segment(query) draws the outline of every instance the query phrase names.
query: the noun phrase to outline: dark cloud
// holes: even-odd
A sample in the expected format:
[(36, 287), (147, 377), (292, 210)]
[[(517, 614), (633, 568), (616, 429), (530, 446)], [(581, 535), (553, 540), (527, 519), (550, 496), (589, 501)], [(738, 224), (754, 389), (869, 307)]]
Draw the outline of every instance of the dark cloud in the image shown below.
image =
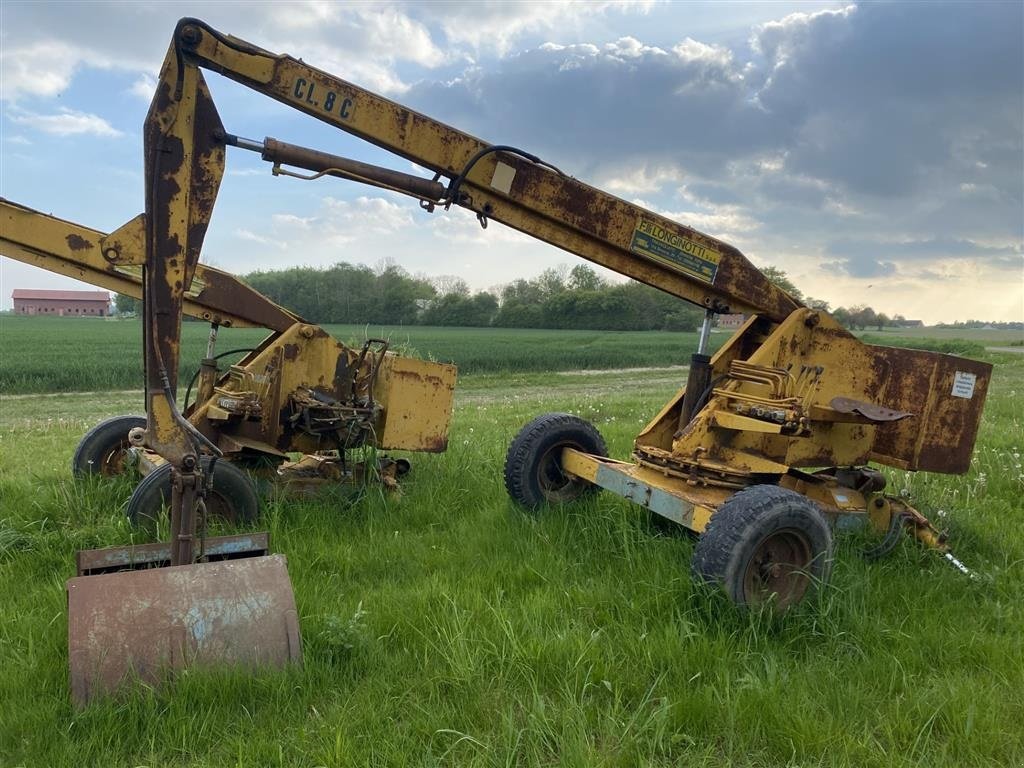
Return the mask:
[[(709, 176), (720, 172), (741, 147), (746, 152), (772, 147), (773, 132), (764, 124), (771, 119), (747, 99), (748, 89), (726, 51), (705, 46), (673, 51), (646, 47), (629, 38), (607, 45), (546, 46), (508, 58), (492, 70), (471, 72), (450, 83), (420, 83), (407, 96), (416, 107), (437, 115), (497, 143), (517, 143), (577, 166), (606, 164), (621, 165), (626, 159), (659, 157)], [(493, 135), (499, 125), (500, 135)]]
[[(974, 177), (980, 175), (1005, 187), (1010, 198), (1020, 199), (1020, 179), (1022, 90), (1021, 3), (868, 4), (842, 12), (801, 15), (763, 27), (754, 39), (759, 54), (754, 68), (744, 67), (739, 54), (688, 41), (669, 51), (648, 47), (628, 38), (607, 46), (547, 46), (511, 57), (490, 70), (472, 72), (449, 83), (421, 83), (408, 96), (422, 109), (441, 109), (451, 120), (478, 132), (502, 129), (495, 141), (516, 140), (580, 162), (596, 156), (617, 162), (629, 156), (663, 156), (693, 172), (715, 176), (731, 161), (770, 150), (786, 152), (786, 170), (823, 180), (851, 192), (883, 197), (906, 196), (933, 182), (936, 168)], [(792, 188), (794, 195), (807, 195), (807, 188)]]
[[(854, 277), (868, 278), (890, 275), (896, 272), (896, 263), (927, 263), (938, 259), (959, 258), (972, 258), (983, 260), (996, 268), (1009, 269), (1024, 267), (1024, 261), (1019, 247), (993, 247), (966, 240), (936, 238), (904, 241), (884, 241), (842, 238), (828, 244), (826, 253), (839, 258), (822, 266), (826, 269), (833, 269)], [(926, 269), (923, 274), (930, 277), (930, 272)]]
[[(766, 26), (757, 39), (772, 73), (757, 95), (762, 105), (792, 126), (787, 141), (792, 169), (833, 181), (852, 190), (879, 196), (898, 196), (913, 193), (932, 180), (933, 170), (986, 161), (986, 154), (1001, 143), (1017, 161), (1016, 190), (1020, 190), (1020, 137), (1022, 102), (1022, 3), (973, 2), (969, 3), (869, 3), (843, 14), (819, 14), (811, 18)], [(1004, 158), (986, 164), (996, 169), (1009, 158)]]

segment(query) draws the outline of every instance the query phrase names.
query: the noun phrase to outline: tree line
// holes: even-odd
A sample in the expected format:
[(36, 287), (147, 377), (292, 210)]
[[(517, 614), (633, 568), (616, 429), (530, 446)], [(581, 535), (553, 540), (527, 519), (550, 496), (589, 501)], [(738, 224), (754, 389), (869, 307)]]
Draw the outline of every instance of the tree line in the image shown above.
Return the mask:
[[(242, 279), (277, 303), (316, 323), (487, 327), (576, 329), (585, 330), (696, 330), (703, 319), (702, 309), (639, 282), (611, 283), (586, 264), (547, 269), (533, 279), (521, 279), (489, 291), (472, 292), (466, 280), (453, 276), (414, 275), (392, 262), (374, 268), (341, 262), (327, 268), (303, 267), (251, 272)], [(908, 320), (900, 314), (889, 315), (865, 305), (831, 308), (827, 301), (804, 295), (783, 270), (770, 266), (761, 271), (772, 282), (808, 306), (830, 313), (841, 325), (852, 330), (920, 325), (919, 321)], [(137, 301), (118, 294), (115, 304), (119, 313), (137, 311)], [(982, 327), (986, 323), (971, 321), (948, 327)]]
[(367, 266), (341, 263), (327, 268), (297, 267), (281, 270), (252, 272), (244, 278), (248, 284), (281, 305), (316, 323), (339, 323), (415, 324), (439, 326), (488, 326), (522, 328), (625, 330), (694, 330), (701, 322), (703, 312), (684, 301), (633, 281), (622, 284), (609, 283), (587, 265), (547, 269), (534, 279), (521, 279), (491, 291), (472, 291), (464, 278), (415, 276), (393, 263), (374, 269)]
[(839, 307), (832, 309), (829, 302), (806, 295), (790, 280), (785, 272), (772, 265), (761, 270), (770, 281), (809, 307), (828, 313), (844, 327), (850, 330), (866, 330), (872, 328), (882, 329), (886, 327), (905, 327), (920, 326), (922, 322), (908, 319), (901, 314), (889, 315), (862, 304), (849, 307)]

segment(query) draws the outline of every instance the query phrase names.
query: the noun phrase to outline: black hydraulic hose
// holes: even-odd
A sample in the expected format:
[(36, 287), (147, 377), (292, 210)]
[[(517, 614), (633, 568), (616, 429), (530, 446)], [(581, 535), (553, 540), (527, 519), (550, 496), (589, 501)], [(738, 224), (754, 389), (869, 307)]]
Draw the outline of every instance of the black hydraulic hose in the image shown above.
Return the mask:
[(905, 512), (891, 515), (889, 528), (881, 542), (876, 546), (865, 550), (861, 552), (862, 557), (868, 561), (875, 561), (889, 554), (895, 547), (899, 539), (906, 521), (910, 519), (910, 515)]
[(726, 374), (721, 374), (710, 382), (707, 388), (701, 394), (694, 406), (692, 415), (696, 415), (707, 403), (715, 387), (729, 376)]
[(536, 164), (549, 168), (561, 176), (565, 175), (559, 168), (543, 160), (537, 156), (510, 145), (491, 145), (478, 151), (466, 164), (461, 172), (450, 182), (446, 196), (446, 205), (458, 204), (459, 200), (458, 196), (461, 185), (477, 162), (488, 154), (500, 151), (518, 155)]

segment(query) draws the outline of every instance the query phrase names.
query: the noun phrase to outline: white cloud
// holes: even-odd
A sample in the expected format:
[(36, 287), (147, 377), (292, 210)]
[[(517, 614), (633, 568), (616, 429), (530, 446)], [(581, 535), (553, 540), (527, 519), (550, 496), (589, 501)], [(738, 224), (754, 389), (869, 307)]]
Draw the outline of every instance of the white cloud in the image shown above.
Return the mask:
[[(3, 38), (0, 47), (0, 69), (3, 73), (0, 97), (6, 101), (35, 97), (52, 98), (65, 91), (82, 68), (125, 71), (138, 76), (127, 90), (146, 99), (152, 95), (155, 76), (182, 9), (172, 4), (158, 4), (127, 6), (122, 3), (31, 3), (5, 5)], [(250, 4), (241, 15), (235, 3), (210, 3), (203, 11), (203, 18), (217, 28), (280, 53), (292, 54), (320, 68), (384, 93), (401, 93), (408, 87), (396, 71), (398, 64), (409, 63), (429, 69), (447, 62), (450, 53), (435, 43), (428, 28), (412, 16), (417, 6), (347, 4), (328, 2)], [(117, 29), (117, 46), (110, 45), (110, 31)]]
[[(431, 70), (445, 63), (450, 56), (435, 44), (428, 29), (421, 23), (395, 7), (308, 3), (298, 7), (290, 3), (283, 4), (270, 12), (273, 19), (286, 18), (293, 20), (285, 27), (274, 46), (281, 52), (292, 52), (321, 69), (337, 74), (372, 90), (386, 94), (401, 94), (410, 87), (397, 73), (396, 68), (399, 63), (411, 63)], [(299, 22), (303, 7), (311, 9), (311, 15)], [(290, 29), (303, 32), (301, 36), (290, 37)]]
[(288, 242), (271, 238), (257, 233), (245, 228), (237, 228), (234, 233), (238, 238), (249, 242), (253, 242), (261, 245), (270, 246), (286, 250), (288, 247)]
[(748, 235), (762, 225), (740, 207), (727, 205), (714, 206), (712, 211), (700, 211), (692, 210), (672, 211), (663, 209), (654, 203), (636, 198), (632, 203), (716, 238), (728, 241), (738, 239)]
[(54, 97), (67, 88), (79, 63), (78, 51), (72, 46), (56, 40), (43, 40), (19, 46), (4, 40), (0, 48), (0, 100), (13, 101), (23, 96)]
[(607, 174), (602, 175), (598, 182), (600, 187), (616, 194), (634, 195), (659, 193), (666, 185), (682, 183), (685, 175), (682, 169), (671, 163), (659, 163), (651, 162), (630, 168), (611, 171)]
[(476, 52), (492, 52), (500, 56), (509, 54), (518, 40), (528, 34), (565, 33), (572, 30), (577, 30), (590, 18), (615, 12), (626, 13), (647, 13), (654, 5), (653, 0), (594, 0), (587, 2), (576, 0), (521, 0), (513, 2), (424, 3), (419, 8), (420, 13), (439, 24), (449, 42), (467, 45)]
[(129, 92), (134, 95), (147, 102), (151, 101), (156, 90), (157, 82), (155, 77), (146, 73), (141, 73), (129, 88)]
[(333, 233), (344, 231), (350, 233), (382, 235), (392, 234), (404, 228), (413, 227), (412, 211), (414, 208), (407, 204), (398, 204), (382, 198), (361, 196), (352, 201), (326, 197), (322, 200), (325, 207), (324, 215), (320, 218), (326, 231)]
[(723, 46), (706, 44), (686, 37), (683, 42), (673, 47), (673, 51), (683, 62), (699, 62), (716, 66), (723, 69), (730, 69), (733, 64), (733, 55), (731, 51)]
[(316, 221), (316, 217), (301, 217), (293, 214), (285, 213), (273, 214), (271, 218), (275, 225), (292, 226), (307, 229)]
[(9, 113), (11, 120), (18, 124), (25, 125), (40, 131), (58, 136), (91, 135), (106, 137), (121, 137), (124, 133), (114, 128), (106, 119), (97, 115), (61, 107), (57, 113), (41, 114), (19, 109)]
[(625, 36), (612, 43), (606, 43), (602, 49), (607, 56), (626, 61), (647, 56), (668, 56), (667, 52), (659, 47), (646, 45), (633, 37)]

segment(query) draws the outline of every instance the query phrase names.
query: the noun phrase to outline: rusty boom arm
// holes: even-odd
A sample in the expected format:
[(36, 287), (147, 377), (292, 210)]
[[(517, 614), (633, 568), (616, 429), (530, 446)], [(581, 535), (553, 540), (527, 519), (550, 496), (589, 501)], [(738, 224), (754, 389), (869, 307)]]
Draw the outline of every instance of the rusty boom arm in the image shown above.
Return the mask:
[[(475, 212), (482, 220), (493, 219), (593, 262), (716, 312), (758, 313), (779, 322), (801, 305), (773, 284), (734, 246), (585, 184), (528, 153), (505, 146), (495, 146), (286, 55), (276, 55), (218, 31), (195, 19), (183, 19), (178, 25), (159, 88), (171, 95), (197, 88), (198, 103), (205, 101), (205, 86), (193, 69), (207, 68), (435, 172), (433, 181), (274, 141), (252, 142), (225, 135), (227, 142), (261, 152), (266, 160), (369, 183), (419, 197), (426, 206), (439, 203), (460, 205)], [(210, 114), (204, 128), (211, 158), (218, 152), (214, 134), (221, 128)]]
[[(286, 55), (277, 55), (219, 32), (199, 20), (186, 18), (176, 28), (147, 124), (147, 158), (153, 208), (146, 207), (152, 250), (168, 278), (194, 262), (213, 200), (209, 184), (185, 206), (191, 178), (220, 176), (225, 144), (257, 151), (282, 174), (284, 164), (394, 190), (418, 198), (423, 208), (457, 205), (473, 210), (483, 224), (492, 219), (714, 312), (740, 312), (753, 317), (695, 378), (692, 370), (686, 391), (681, 391), (637, 440), (637, 454), (646, 454), (651, 440), (677, 471), (690, 472), (714, 459), (739, 471), (741, 485), (756, 477), (780, 477), (796, 466), (850, 465), (872, 460), (902, 468), (961, 473), (968, 468), (991, 367), (946, 355), (865, 345), (823, 313), (806, 308), (772, 283), (732, 245), (593, 188), (520, 149), (488, 143)], [(226, 134), (213, 109), (199, 69), (211, 70), (433, 171), (431, 180), (267, 139), (259, 142)], [(194, 151), (190, 157), (167, 151), (177, 143), (167, 128), (173, 115), (185, 116)], [(793, 393), (800, 386), (804, 404), (792, 409)], [(716, 437), (722, 429), (734, 436), (726, 442)], [(167, 215), (168, 206), (178, 206), (181, 215)], [(684, 451), (703, 458), (680, 459)], [(758, 370), (743, 372), (744, 361)]]
[[(137, 299), (142, 299), (142, 265), (144, 261), (143, 244), (126, 242), (95, 229), (61, 219), (0, 197), (0, 255)], [(278, 305), (231, 274), (199, 263), (183, 299), (183, 311), (185, 315), (226, 327), (258, 327), (282, 333), (297, 322), (302, 322), (300, 317)]]

